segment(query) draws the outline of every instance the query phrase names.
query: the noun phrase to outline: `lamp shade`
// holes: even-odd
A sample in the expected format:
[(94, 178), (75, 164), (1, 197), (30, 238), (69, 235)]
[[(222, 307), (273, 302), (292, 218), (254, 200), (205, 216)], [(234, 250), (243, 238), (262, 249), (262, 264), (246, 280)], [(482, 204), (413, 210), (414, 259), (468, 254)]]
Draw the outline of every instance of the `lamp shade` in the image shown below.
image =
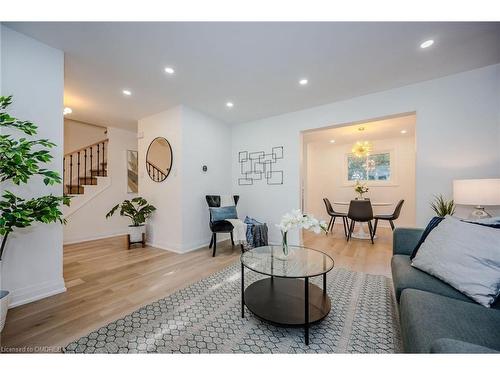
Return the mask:
[(463, 180), (453, 180), (453, 196), (456, 204), (482, 206), (491, 206), (500, 205), (500, 179), (467, 179)]

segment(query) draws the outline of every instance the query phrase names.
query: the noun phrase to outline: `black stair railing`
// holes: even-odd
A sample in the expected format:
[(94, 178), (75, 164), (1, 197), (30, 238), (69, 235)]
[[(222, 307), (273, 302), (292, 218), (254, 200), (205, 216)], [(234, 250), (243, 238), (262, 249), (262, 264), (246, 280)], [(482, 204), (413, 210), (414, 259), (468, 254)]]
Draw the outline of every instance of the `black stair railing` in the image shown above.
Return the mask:
[(71, 152), (64, 155), (63, 162), (63, 170), (64, 194), (83, 194), (83, 189), (82, 185), (86, 185), (93, 184), (96, 176), (107, 176), (107, 170), (106, 166), (107, 160), (107, 148), (108, 138)]
[(146, 161), (147, 171), (149, 175), (155, 182), (159, 182), (163, 181), (166, 177), (168, 172), (168, 170), (165, 172), (163, 171), (158, 167), (151, 163), (152, 162)]

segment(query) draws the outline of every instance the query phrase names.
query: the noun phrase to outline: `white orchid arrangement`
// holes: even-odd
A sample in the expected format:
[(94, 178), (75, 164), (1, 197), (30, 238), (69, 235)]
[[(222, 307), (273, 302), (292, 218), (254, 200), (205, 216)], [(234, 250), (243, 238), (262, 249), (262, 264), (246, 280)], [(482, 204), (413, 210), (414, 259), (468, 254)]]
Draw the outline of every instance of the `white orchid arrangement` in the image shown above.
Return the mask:
[(291, 229), (297, 228), (301, 228), (312, 231), (318, 234), (322, 231), (326, 232), (327, 228), (326, 223), (317, 219), (313, 216), (308, 214), (303, 214), (300, 209), (297, 209), (285, 214), (282, 218), (280, 224), (276, 224), (283, 234), (287, 233)]

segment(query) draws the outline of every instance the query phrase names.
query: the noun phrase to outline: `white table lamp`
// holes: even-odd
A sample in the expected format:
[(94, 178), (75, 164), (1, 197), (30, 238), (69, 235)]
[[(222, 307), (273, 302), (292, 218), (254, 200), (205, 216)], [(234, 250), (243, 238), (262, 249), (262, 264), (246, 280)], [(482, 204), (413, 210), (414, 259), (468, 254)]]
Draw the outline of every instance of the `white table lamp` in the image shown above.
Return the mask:
[(476, 206), (471, 216), (476, 219), (486, 218), (491, 216), (485, 210), (484, 206), (495, 206), (500, 205), (500, 179), (466, 179), (462, 180), (453, 180), (453, 196), (455, 204), (466, 205)]

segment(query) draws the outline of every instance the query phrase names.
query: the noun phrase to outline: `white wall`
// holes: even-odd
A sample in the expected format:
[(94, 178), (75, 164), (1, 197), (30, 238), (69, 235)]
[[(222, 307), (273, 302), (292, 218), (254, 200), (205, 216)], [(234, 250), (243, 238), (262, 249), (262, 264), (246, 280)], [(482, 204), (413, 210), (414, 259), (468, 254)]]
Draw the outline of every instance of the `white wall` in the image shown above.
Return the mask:
[[(346, 154), (351, 153), (352, 144), (331, 144), (327, 142), (314, 142), (306, 145), (306, 197), (306, 211), (329, 222), (330, 218), (326, 213), (323, 198), (327, 197), (331, 202), (338, 201), (350, 201), (356, 195), (353, 189), (353, 183), (346, 183), (346, 168), (345, 164)], [(392, 178), (390, 183), (367, 183), (370, 191), (365, 195), (375, 202), (383, 202), (394, 203), (389, 207), (374, 207), (374, 214), (383, 214), (392, 213), (395, 205), (401, 199), (405, 200), (401, 214), (396, 223), (397, 226), (415, 226), (415, 138), (411, 135), (372, 141), (373, 147), (373, 153), (388, 151), (393, 154), (392, 167)], [(348, 206), (333, 205), (337, 211), (347, 212)], [(379, 226), (390, 225), (386, 222), (380, 221)], [(341, 221), (336, 220), (340, 226)]]
[(107, 138), (105, 127), (98, 126), (69, 119), (64, 119), (64, 153), (67, 154), (86, 146), (96, 143)]
[[(283, 213), (300, 206), (300, 172), (301, 150), (300, 131), (343, 124), (403, 113), (416, 112), (416, 225), (424, 225), (432, 213), (429, 204), (433, 194), (441, 193), (452, 197), (452, 179), (498, 177), (500, 169), (500, 154), (498, 114), (498, 91), (500, 64), (488, 67), (386, 91), (355, 98), (305, 110), (264, 119), (235, 126), (232, 133), (233, 192), (241, 194), (240, 212), (267, 221), (271, 231), (271, 240), (279, 240), (279, 233), (273, 224), (278, 222)], [(237, 181), (239, 174), (238, 152), (242, 150), (256, 151), (283, 145), (285, 157), (282, 164), (284, 169), (284, 186), (270, 186), (260, 183), (250, 186), (238, 186)], [(296, 233), (289, 241), (297, 242), (299, 237)]]
[[(142, 137), (139, 141), (139, 159), (144, 161), (149, 144), (155, 137), (165, 137), (171, 145), (173, 154), (172, 173), (162, 182), (155, 182), (150, 179), (142, 162), (139, 163), (139, 194), (149, 200), (158, 208), (148, 226), (148, 243), (160, 248), (184, 252), (208, 245), (211, 235), (208, 226), (208, 209), (205, 199), (206, 194), (229, 194), (231, 190), (230, 162), (231, 148), (231, 132), (227, 125), (185, 106), (180, 106), (139, 121), (138, 130)], [(207, 165), (208, 172), (202, 172), (202, 165)]]
[[(1, 77), (1, 95), (13, 95), (14, 101), (8, 112), (21, 119), (31, 120), (39, 126), (37, 137), (49, 139), (58, 145), (51, 152), (55, 159), (46, 167), (62, 173), (63, 141), (63, 115), (64, 57), (62, 52), (45, 45), (1, 25)], [(11, 307), (65, 291), (63, 276), (63, 247), (63, 230), (61, 224), (36, 224), (28, 228), (18, 229), (9, 236), (2, 266), (2, 288), (10, 290), (12, 294)], [(31, 197), (49, 194), (62, 195), (62, 185), (48, 187), (44, 185), (41, 178), (34, 176), (27, 185), (17, 186), (2, 184), (1, 189), (8, 189), (22, 197)]]
[(128, 232), (127, 227), (130, 223), (129, 218), (121, 217), (117, 211), (114, 216), (108, 219), (105, 218), (106, 213), (115, 205), (126, 199), (131, 199), (137, 195), (127, 192), (127, 163), (126, 154), (127, 150), (137, 150), (137, 134), (126, 130), (110, 127), (107, 134), (109, 141), (107, 148), (107, 170), (110, 181), (109, 187), (91, 200), (67, 219), (67, 223), (64, 227), (64, 243), (66, 244), (125, 234)]
[[(182, 110), (183, 157), (183, 193), (182, 197), (183, 231), (183, 252), (208, 245), (211, 235), (208, 224), (209, 220), (208, 208), (205, 197), (207, 195), (223, 195), (231, 193), (231, 130), (229, 126), (183, 105)], [(207, 165), (207, 172), (202, 171), (202, 165)], [(218, 236), (218, 240), (224, 240), (225, 236)]]
[[(181, 107), (174, 108), (139, 120), (138, 125), (138, 132), (139, 136), (138, 145), (139, 175), (139, 195), (145, 198), (158, 209), (149, 221), (147, 228), (147, 242), (156, 247), (178, 251), (182, 251), (182, 146)], [(171, 173), (163, 182), (155, 182), (151, 180), (146, 170), (145, 163), (147, 150), (150, 144), (157, 137), (165, 137), (171, 145), (173, 158)]]

